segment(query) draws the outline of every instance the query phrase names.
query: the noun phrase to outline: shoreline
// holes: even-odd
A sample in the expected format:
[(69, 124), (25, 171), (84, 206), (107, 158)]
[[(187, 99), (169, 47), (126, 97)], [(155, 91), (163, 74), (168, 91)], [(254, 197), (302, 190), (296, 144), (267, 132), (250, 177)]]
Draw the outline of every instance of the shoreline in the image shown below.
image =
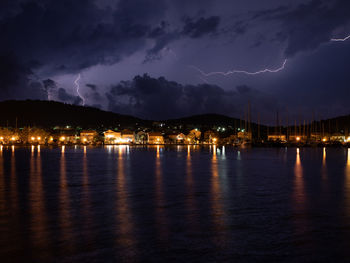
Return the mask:
[(236, 148), (350, 148), (350, 143), (343, 144), (337, 143), (331, 144), (333, 143), (321, 144), (322, 143), (316, 144), (298, 144), (290, 143), (282, 144), (260, 143), (250, 143), (238, 145), (230, 144), (209, 144), (205, 143), (195, 144), (175, 144), (171, 143), (157, 144), (101, 144), (83, 144), (79, 143), (71, 144), (31, 144), (14, 143), (10, 144), (0, 144), (1, 147), (13, 147), (11, 146), (20, 147), (26, 147), (39, 146), (50, 147), (73, 146), (71, 147), (78, 146), (91, 146), (95, 147), (100, 146), (128, 146), (132, 147), (159, 146), (168, 146), (166, 147), (173, 146), (211, 146), (222, 147), (224, 146)]

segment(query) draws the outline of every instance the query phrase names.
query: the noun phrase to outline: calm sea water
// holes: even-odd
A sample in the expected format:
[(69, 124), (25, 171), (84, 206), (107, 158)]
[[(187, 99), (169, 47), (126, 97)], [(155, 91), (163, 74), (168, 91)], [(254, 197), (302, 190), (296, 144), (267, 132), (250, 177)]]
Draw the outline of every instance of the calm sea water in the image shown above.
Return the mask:
[(84, 147), (48, 148), (3, 148), (0, 152), (0, 250), (1, 262), (160, 262), (168, 261), (197, 262), (233, 262), (279, 261), (290, 262), (329, 261), (344, 262), (350, 260), (350, 150), (344, 148), (318, 149), (309, 148), (253, 149), (216, 148), (187, 146), (177, 147), (140, 147), (112, 146), (101, 148)]

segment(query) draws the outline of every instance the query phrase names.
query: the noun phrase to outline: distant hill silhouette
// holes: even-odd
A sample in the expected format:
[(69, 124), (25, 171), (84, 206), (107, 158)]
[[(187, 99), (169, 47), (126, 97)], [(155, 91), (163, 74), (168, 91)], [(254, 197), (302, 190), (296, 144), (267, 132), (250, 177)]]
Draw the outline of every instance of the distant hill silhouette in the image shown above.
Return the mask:
[[(17, 127), (32, 126), (36, 126), (46, 128), (51, 128), (55, 126), (69, 126), (85, 128), (103, 129), (110, 128), (134, 128), (138, 126), (147, 127), (152, 127), (154, 121), (150, 120), (145, 120), (132, 116), (119, 114), (98, 109), (92, 107), (80, 106), (51, 101), (25, 100), (20, 101), (12, 100), (0, 102), (0, 126), (8, 126), (15, 127), (17, 118)], [(198, 128), (206, 129), (215, 126), (231, 126), (232, 128), (245, 127), (245, 121), (219, 114), (204, 114), (175, 119), (156, 121), (159, 123), (164, 123), (167, 125), (181, 125), (190, 127), (198, 126)], [(313, 123), (319, 132), (323, 129), (327, 132), (343, 132), (347, 133), (350, 129), (350, 115), (348, 115)], [(261, 125), (260, 128), (261, 135), (267, 133), (267, 126)], [(252, 123), (251, 126), (254, 134), (258, 129), (258, 124)], [(270, 127), (270, 133), (276, 129)], [(291, 125), (292, 130), (295, 126)]]
[(31, 126), (49, 127), (58, 126), (79, 126), (83, 128), (112, 127), (122, 126), (125, 127), (132, 127), (137, 124), (142, 125), (149, 125), (150, 121), (145, 121), (132, 116), (118, 114), (101, 110), (96, 108), (91, 107), (79, 106), (52, 101), (44, 101), (32, 100), (18, 101), (12, 100), (0, 102), (0, 126), (7, 126), (7, 122), (9, 126), (15, 127), (17, 117), (17, 123), (18, 127)]

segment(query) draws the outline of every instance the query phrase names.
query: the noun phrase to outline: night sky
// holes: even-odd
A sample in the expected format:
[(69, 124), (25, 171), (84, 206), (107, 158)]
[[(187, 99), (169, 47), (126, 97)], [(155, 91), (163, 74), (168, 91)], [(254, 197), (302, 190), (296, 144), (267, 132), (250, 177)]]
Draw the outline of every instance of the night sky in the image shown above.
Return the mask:
[[(253, 120), (257, 120), (258, 112), (264, 122), (274, 122), (278, 110), (280, 118), (299, 119), (327, 118), (350, 113), (349, 92), (350, 74), (350, 39), (345, 41), (350, 32), (350, 0), (283, 0), (121, 0), (117, 1), (107, 0), (0, 0), (0, 99), (28, 99), (55, 100), (80, 105), (89, 105), (116, 112), (149, 119), (165, 119), (205, 113), (217, 113), (243, 118), (247, 104), (251, 104)], [(230, 72), (229, 74), (208, 74), (209, 72)], [(78, 91), (75, 82), (80, 86)]]

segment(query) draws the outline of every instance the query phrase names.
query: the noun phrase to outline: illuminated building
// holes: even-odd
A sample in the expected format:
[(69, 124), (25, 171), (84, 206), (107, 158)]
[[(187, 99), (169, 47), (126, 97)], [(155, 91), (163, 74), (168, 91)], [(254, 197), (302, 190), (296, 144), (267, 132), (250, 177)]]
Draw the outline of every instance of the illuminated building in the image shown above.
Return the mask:
[(216, 138), (215, 143), (218, 143), (218, 139), (219, 137), (217, 132), (212, 130), (209, 130), (204, 133), (204, 142), (208, 144), (213, 144), (214, 142), (214, 138), (215, 140)]
[(174, 134), (168, 135), (168, 136), (170, 143), (177, 143), (181, 144), (185, 142), (186, 138), (186, 135), (182, 133), (177, 133), (179, 134)]
[(342, 143), (346, 141), (346, 139), (345, 135), (344, 135), (340, 133), (335, 133), (330, 136), (330, 141), (333, 142), (340, 142)]
[(327, 136), (322, 136), (322, 134), (318, 132), (312, 132), (310, 135), (310, 141), (315, 142), (321, 142), (324, 137), (325, 137)]
[(286, 142), (286, 135), (278, 133), (272, 133), (274, 134), (269, 134), (268, 137), (268, 141), (277, 142)]
[(123, 130), (121, 133), (121, 138), (123, 142), (128, 143), (134, 143), (135, 141), (135, 137), (134, 132), (133, 132), (129, 130)]
[(149, 133), (148, 134), (148, 144), (164, 144), (164, 138), (162, 134), (158, 132), (151, 132)]
[(95, 131), (91, 130), (84, 130), (86, 131), (81, 131), (80, 134), (80, 142), (85, 144), (89, 144), (93, 143), (96, 139), (98, 135), (99, 134)]
[(289, 138), (289, 142), (296, 143), (306, 142), (308, 138), (307, 137), (306, 135), (297, 135), (293, 134), (295, 135), (290, 135)]
[(78, 138), (73, 130), (66, 130), (52, 135), (52, 136), (54, 140), (49, 140), (49, 143), (57, 142), (61, 144), (73, 144), (77, 143), (78, 139), (77, 141)]
[[(199, 141), (201, 136), (201, 132), (197, 129), (192, 129), (188, 134), (186, 138), (187, 139), (187, 143), (191, 143), (191, 144)], [(217, 137), (216, 135), (215, 137)]]
[(120, 143), (122, 138), (121, 136), (121, 132), (117, 132), (112, 130), (108, 130), (104, 132), (104, 143), (107, 144), (115, 144)]

